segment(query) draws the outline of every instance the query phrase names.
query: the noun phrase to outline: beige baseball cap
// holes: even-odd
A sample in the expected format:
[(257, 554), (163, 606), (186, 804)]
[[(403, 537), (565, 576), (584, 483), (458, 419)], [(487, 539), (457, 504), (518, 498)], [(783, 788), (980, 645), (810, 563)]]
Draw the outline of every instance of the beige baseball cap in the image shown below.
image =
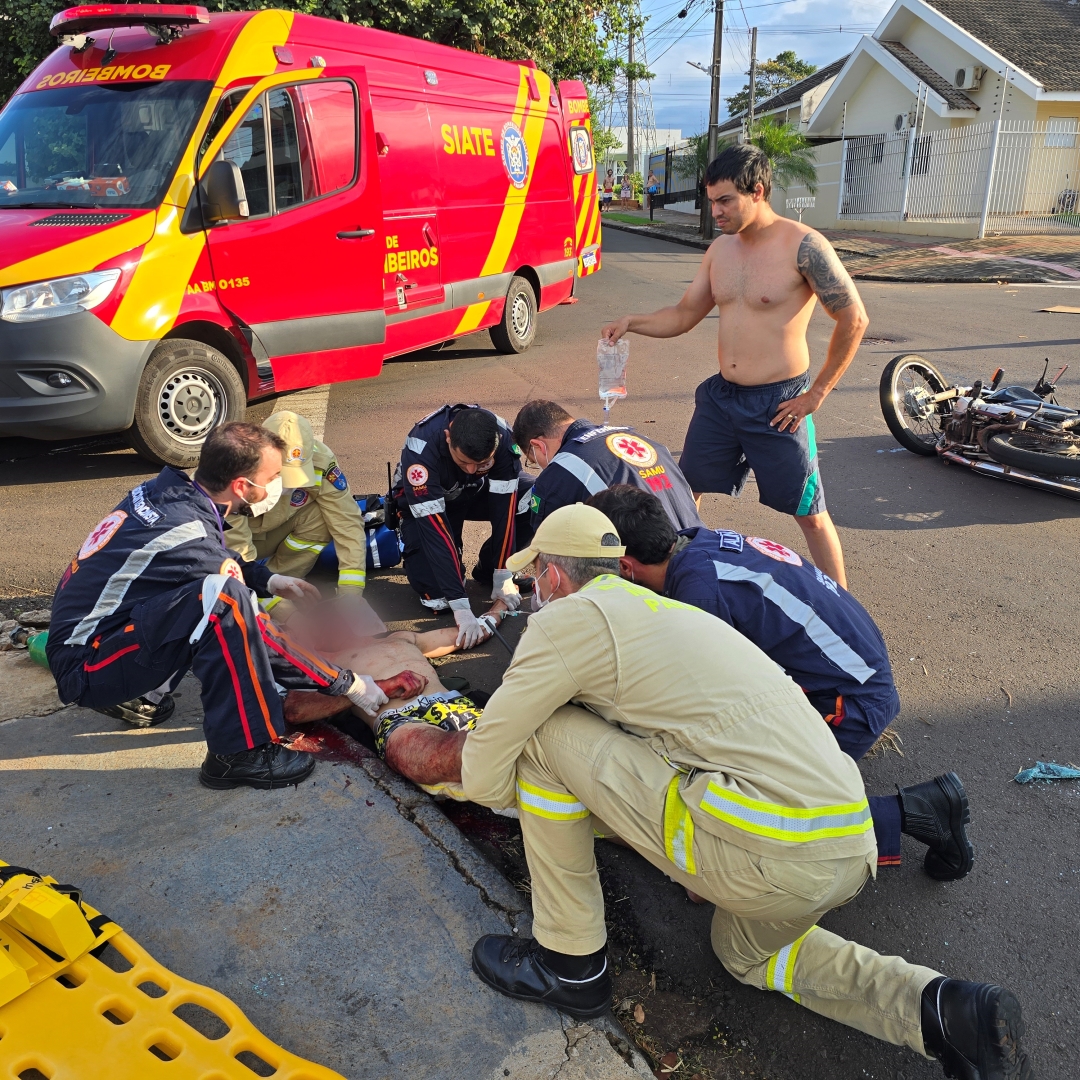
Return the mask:
[(559, 555), (580, 558), (617, 558), (625, 555), (626, 548), (622, 545), (616, 529), (608, 518), (596, 508), (580, 503), (558, 508), (544, 520), (537, 529), (529, 546), (509, 557), (506, 562), (507, 569), (518, 572), (534, 562), (539, 554)]
[(274, 412), (263, 422), (263, 426), (283, 439), (286, 445), (283, 451), (283, 463), (281, 475), (283, 487), (291, 489), (310, 487), (316, 483), (316, 477), (312, 461), (315, 440), (311, 423), (304, 417), (292, 411)]

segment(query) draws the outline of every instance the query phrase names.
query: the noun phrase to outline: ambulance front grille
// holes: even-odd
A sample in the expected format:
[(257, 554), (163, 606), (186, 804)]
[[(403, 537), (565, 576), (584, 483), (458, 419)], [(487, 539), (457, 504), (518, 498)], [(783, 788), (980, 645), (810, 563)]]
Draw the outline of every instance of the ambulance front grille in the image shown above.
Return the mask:
[(30, 223), (31, 226), (77, 226), (92, 227), (114, 223), (125, 219), (131, 215), (125, 213), (57, 213)]

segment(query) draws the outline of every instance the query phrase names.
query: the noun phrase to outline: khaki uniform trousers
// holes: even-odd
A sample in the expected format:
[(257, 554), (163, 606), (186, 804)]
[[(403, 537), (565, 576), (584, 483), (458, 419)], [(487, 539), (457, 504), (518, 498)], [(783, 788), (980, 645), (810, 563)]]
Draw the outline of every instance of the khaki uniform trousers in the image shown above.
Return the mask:
[(333, 537), (316, 499), (311, 500), (280, 525), (264, 533), (252, 533), (258, 559), (269, 557), (267, 565), (272, 573), (303, 578), (312, 570), (321, 552)]
[[(603, 899), (593, 851), (595, 835), (616, 834), (666, 874), (716, 905), (711, 932), (711, 945), (727, 970), (746, 985), (783, 992), (804, 1007), (881, 1039), (926, 1054), (921, 1035), (921, 991), (938, 973), (896, 957), (884, 956), (815, 926), (819, 917), (856, 896), (872, 872), (875, 855), (807, 862), (760, 856), (700, 828), (694, 829), (691, 857), (672, 851), (685, 837), (673, 819), (669, 790), (674, 782), (677, 806), (679, 773), (642, 740), (580, 708), (567, 705), (553, 713), (528, 742), (517, 764), (518, 806), (532, 885), (533, 933), (542, 946), (579, 956), (602, 948), (606, 941)], [(680, 867), (668, 852), (695, 872)]]

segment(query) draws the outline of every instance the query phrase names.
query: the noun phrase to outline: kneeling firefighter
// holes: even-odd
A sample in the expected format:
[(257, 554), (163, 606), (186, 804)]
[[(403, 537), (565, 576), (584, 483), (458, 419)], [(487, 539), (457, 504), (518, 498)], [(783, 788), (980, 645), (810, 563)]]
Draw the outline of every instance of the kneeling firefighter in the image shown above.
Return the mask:
[(332, 450), (316, 438), (309, 420), (293, 411), (274, 412), (262, 425), (285, 442), (281, 472), (282, 496), (274, 506), (259, 515), (230, 514), (226, 520), (228, 545), (247, 560), (265, 559), (270, 572), (303, 578), (311, 571), (324, 548), (332, 540), (338, 555), (338, 592), (360, 597), (366, 585), (366, 537), (362, 514)]

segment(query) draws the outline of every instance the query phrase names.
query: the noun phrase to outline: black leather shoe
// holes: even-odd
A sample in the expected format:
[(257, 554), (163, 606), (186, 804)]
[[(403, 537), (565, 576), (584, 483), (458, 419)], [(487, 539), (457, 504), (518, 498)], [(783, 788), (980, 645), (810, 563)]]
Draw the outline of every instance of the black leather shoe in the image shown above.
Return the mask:
[(315, 767), (315, 759), (310, 753), (292, 750), (279, 743), (270, 743), (252, 750), (226, 755), (207, 754), (200, 771), (200, 781), (204, 786), (216, 789), (227, 789), (245, 785), (261, 789), (278, 788), (297, 784), (309, 776)]
[(122, 720), (130, 726), (138, 728), (147, 728), (166, 722), (175, 712), (175, 700), (171, 694), (165, 694), (159, 703), (155, 704), (142, 697), (132, 699), (114, 706), (95, 709), (99, 713)]
[(945, 1076), (959, 1080), (1033, 1080), (1034, 1074), (1029, 1058), (1021, 1046), (1024, 1025), (1018, 1000), (1011, 992), (996, 985), (940, 978), (930, 983), (923, 992), (921, 1005), (922, 1035), (927, 1052), (942, 1062)]
[(523, 939), (507, 935), (486, 935), (477, 941), (472, 952), (472, 968), (484, 983), (512, 998), (547, 1004), (578, 1019), (597, 1018), (610, 1010), (612, 998), (612, 983), (605, 959), (604, 967), (598, 975), (583, 981), (563, 979), (550, 970), (542, 961), (542, 948), (535, 939)]
[(955, 772), (949, 772), (919, 785), (898, 789), (904, 816), (903, 832), (929, 846), (924, 861), (924, 868), (928, 875), (938, 880), (957, 880), (967, 875), (972, 868), (974, 856), (973, 848), (967, 837), (965, 827), (971, 821), (968, 800), (963, 785)]

